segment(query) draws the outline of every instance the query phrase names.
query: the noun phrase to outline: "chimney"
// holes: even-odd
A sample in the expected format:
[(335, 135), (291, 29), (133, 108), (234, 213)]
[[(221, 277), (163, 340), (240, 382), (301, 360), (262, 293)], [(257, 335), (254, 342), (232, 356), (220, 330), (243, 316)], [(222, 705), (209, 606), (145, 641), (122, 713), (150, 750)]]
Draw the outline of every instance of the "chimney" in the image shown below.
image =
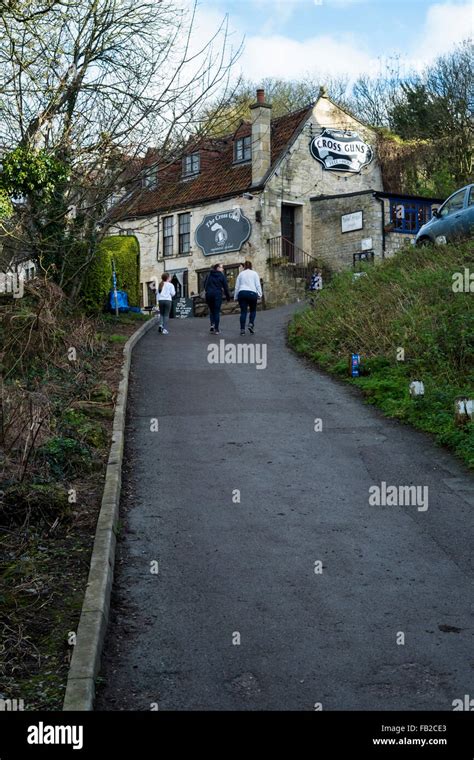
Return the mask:
[(250, 106), (252, 113), (252, 185), (256, 185), (260, 184), (271, 165), (271, 105), (265, 102), (265, 96), (264, 89), (257, 89), (257, 102)]

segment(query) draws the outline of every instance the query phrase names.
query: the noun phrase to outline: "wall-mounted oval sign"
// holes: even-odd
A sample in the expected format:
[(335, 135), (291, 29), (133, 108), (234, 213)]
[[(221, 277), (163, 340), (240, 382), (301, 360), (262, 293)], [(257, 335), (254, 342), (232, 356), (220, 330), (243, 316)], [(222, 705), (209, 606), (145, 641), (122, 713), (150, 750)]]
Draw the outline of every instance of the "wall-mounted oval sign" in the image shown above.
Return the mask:
[(250, 221), (242, 212), (241, 208), (237, 207), (231, 210), (218, 212), (211, 215), (205, 215), (195, 232), (195, 239), (197, 244), (202, 250), (205, 255), (221, 254), (232, 251), (239, 251), (244, 243), (249, 239), (252, 227)]
[(373, 157), (373, 149), (361, 139), (357, 132), (351, 131), (336, 130), (324, 128), (321, 133), (312, 139), (310, 145), (310, 151), (312, 156), (321, 163), (326, 170), (358, 173), (362, 167), (370, 163)]

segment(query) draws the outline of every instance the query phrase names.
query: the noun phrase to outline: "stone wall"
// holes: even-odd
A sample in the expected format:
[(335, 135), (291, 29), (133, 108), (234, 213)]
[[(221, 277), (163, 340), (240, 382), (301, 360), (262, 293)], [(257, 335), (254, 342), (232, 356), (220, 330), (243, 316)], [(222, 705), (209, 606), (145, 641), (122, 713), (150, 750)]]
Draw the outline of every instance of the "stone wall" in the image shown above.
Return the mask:
[[(335, 272), (353, 266), (353, 254), (362, 251), (362, 240), (372, 239), (371, 247), (374, 252), (374, 260), (392, 256), (408, 242), (413, 242), (417, 234), (413, 234), (393, 231), (390, 216), (390, 199), (386, 198), (378, 200), (371, 191), (326, 198), (313, 198), (312, 203), (312, 237), (313, 241), (311, 253), (320, 258)], [(363, 214), (363, 229), (342, 233), (341, 228), (341, 215), (354, 213), (361, 210)], [(439, 204), (433, 203), (433, 207)]]
[[(361, 193), (363, 194), (334, 197), (326, 199), (315, 199), (312, 203), (312, 231), (313, 243), (311, 253), (320, 258), (333, 270), (341, 270), (353, 266), (353, 254), (362, 251), (362, 240), (372, 239), (372, 248), (375, 257), (381, 258), (383, 253), (382, 214), (381, 203), (374, 197), (372, 192)], [(363, 228), (358, 230), (342, 232), (341, 227), (341, 216), (352, 213), (362, 211)]]

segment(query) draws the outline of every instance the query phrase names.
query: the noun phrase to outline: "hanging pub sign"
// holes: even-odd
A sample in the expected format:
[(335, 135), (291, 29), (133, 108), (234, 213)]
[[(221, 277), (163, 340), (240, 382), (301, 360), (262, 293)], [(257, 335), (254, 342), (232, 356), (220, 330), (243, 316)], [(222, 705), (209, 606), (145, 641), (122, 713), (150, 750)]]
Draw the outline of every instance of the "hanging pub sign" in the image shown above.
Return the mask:
[(244, 243), (248, 240), (251, 234), (251, 224), (249, 220), (242, 212), (241, 208), (237, 207), (231, 210), (218, 212), (211, 215), (205, 215), (195, 232), (195, 239), (197, 244), (202, 250), (205, 255), (221, 254), (232, 251), (239, 251)]
[(313, 157), (322, 164), (325, 170), (358, 173), (362, 167), (369, 164), (373, 157), (373, 149), (361, 139), (357, 132), (344, 130), (336, 130), (324, 128), (321, 133), (313, 138), (310, 143), (310, 152)]

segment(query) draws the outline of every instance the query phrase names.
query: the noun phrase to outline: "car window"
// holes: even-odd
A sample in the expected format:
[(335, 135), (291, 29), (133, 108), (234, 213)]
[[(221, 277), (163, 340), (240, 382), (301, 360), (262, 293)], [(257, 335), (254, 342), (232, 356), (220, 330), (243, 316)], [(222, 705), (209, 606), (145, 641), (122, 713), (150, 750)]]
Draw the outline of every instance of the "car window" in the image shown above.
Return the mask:
[(445, 203), (440, 212), (440, 216), (444, 217), (454, 212), (462, 209), (464, 205), (465, 188), (454, 195)]
[(468, 206), (474, 206), (474, 185), (470, 190), (468, 200)]

